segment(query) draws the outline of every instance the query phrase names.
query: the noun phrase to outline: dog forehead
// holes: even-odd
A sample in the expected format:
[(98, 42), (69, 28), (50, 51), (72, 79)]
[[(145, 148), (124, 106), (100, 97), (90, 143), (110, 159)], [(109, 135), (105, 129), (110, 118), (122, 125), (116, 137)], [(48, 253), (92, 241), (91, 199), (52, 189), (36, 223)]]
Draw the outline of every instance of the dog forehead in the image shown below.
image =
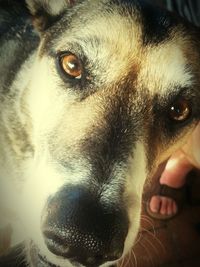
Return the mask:
[[(137, 84), (149, 90), (154, 94), (157, 90), (160, 94), (171, 87), (178, 88), (190, 85), (191, 79), (191, 75), (187, 69), (187, 60), (183, 52), (184, 40), (181, 36), (181, 32), (174, 30), (179, 25), (177, 20), (173, 18), (170, 14), (166, 12), (148, 5), (141, 4), (144, 2), (130, 1), (86, 1), (91, 5), (82, 7), (71, 15), (70, 27), (66, 29), (65, 20), (60, 23), (59, 27), (54, 29), (58, 32), (54, 41), (54, 49), (58, 51), (65, 51), (75, 43), (79, 45), (90, 62), (92, 62), (102, 70), (101, 74), (105, 83), (112, 83), (126, 77), (131, 79), (130, 75), (137, 76)], [(70, 42), (70, 46), (66, 45)]]
[(179, 88), (185, 88), (190, 87), (193, 79), (192, 73), (188, 66), (189, 64), (188, 59), (184, 51), (184, 41), (183, 39), (180, 45), (178, 42), (178, 37), (167, 42), (155, 47), (151, 47), (147, 48), (142, 57), (140, 71), (138, 75), (138, 84), (141, 84), (143, 88), (148, 88), (149, 92), (153, 95), (158, 94), (165, 95), (170, 93), (175, 90), (179, 90)]

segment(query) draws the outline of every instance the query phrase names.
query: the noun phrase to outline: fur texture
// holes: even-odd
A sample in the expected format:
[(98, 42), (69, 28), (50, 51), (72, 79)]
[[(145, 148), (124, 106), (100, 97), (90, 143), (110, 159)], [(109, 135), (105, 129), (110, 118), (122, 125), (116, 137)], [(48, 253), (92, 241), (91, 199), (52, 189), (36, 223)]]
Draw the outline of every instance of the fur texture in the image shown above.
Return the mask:
[[(0, 73), (0, 215), (0, 225), (3, 229), (8, 223), (13, 225), (12, 245), (25, 241), (26, 245), (24, 256), (29, 267), (69, 266), (106, 267), (115, 263), (129, 251), (133, 245), (139, 228), (142, 193), (144, 185), (149, 179), (159, 163), (168, 158), (186, 139), (200, 119), (200, 72), (199, 30), (167, 12), (142, 1), (112, 0), (59, 1), (51, 0), (27, 0), (26, 4), (2, 0), (0, 4)], [(82, 79), (73, 79), (65, 74), (59, 61), (62, 54), (69, 53), (76, 56), (82, 63)], [(171, 108), (183, 98), (190, 110), (189, 116), (183, 121), (176, 121), (170, 116)]]

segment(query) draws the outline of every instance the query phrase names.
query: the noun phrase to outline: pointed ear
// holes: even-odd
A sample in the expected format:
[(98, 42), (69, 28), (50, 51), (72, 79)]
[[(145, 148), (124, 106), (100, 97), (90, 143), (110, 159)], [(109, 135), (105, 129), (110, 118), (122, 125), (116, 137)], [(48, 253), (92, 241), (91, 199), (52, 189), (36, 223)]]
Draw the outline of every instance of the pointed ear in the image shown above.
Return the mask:
[(44, 31), (54, 23), (66, 9), (74, 5), (76, 1), (77, 0), (26, 0), (27, 5), (32, 17), (33, 24), (35, 27), (39, 32), (43, 32)]

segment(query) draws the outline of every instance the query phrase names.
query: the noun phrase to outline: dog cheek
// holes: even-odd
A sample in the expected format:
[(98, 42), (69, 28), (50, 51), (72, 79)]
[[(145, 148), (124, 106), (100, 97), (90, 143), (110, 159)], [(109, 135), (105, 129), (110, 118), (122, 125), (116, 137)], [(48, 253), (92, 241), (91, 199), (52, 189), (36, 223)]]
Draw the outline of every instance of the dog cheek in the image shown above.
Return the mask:
[(136, 239), (140, 224), (140, 220), (142, 200), (143, 187), (147, 176), (148, 176), (146, 168), (147, 162), (144, 143), (140, 142), (137, 142), (134, 150), (133, 151), (133, 157), (129, 157), (129, 169), (127, 175), (125, 190), (124, 196), (126, 200), (127, 209), (130, 223), (128, 234), (125, 242), (124, 255), (130, 250), (134, 243), (135, 239)]

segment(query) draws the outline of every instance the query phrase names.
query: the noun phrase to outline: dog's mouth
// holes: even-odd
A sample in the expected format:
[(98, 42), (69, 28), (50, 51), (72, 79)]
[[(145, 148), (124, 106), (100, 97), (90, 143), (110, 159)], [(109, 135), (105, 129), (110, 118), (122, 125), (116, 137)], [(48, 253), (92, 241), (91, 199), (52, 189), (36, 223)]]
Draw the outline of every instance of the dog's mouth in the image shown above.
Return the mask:
[[(54, 264), (47, 259), (47, 257), (41, 254), (37, 246), (32, 242), (31, 241), (30, 248), (30, 259), (33, 266), (44, 267), (60, 267), (60, 265), (56, 264)], [(71, 258), (67, 259), (70, 264), (74, 267), (80, 267), (84, 265), (82, 265), (77, 262), (72, 258), (70, 259)], [(99, 264), (98, 266), (95, 264), (91, 263), (83, 266), (86, 267), (99, 267)], [(116, 267), (116, 265), (112, 264), (114, 265), (108, 265), (111, 267)], [(68, 266), (68, 264), (66, 261), (66, 266)]]
[(38, 259), (41, 264), (41, 266), (46, 267), (59, 267), (49, 262), (46, 257), (41, 255), (42, 254), (38, 254)]
[(31, 242), (30, 247), (30, 259), (33, 266), (48, 267), (60, 267), (58, 266), (53, 264), (48, 261), (47, 258), (39, 253), (39, 249), (32, 243), (34, 242)]
[[(30, 259), (33, 266), (44, 267), (60, 267), (60, 266), (56, 264), (56, 265), (52, 263), (49, 261), (48, 261), (47, 257), (41, 254), (40, 253), (38, 248), (32, 243), (31, 242), (30, 253)], [(79, 265), (74, 265), (75, 267)]]

